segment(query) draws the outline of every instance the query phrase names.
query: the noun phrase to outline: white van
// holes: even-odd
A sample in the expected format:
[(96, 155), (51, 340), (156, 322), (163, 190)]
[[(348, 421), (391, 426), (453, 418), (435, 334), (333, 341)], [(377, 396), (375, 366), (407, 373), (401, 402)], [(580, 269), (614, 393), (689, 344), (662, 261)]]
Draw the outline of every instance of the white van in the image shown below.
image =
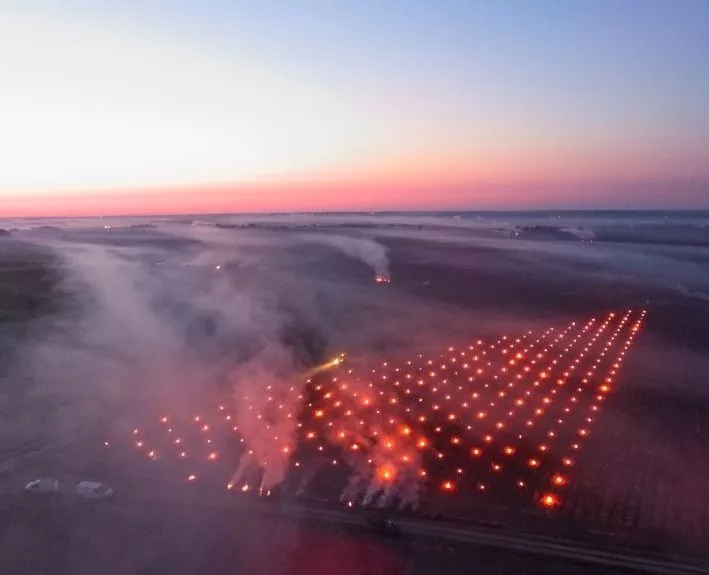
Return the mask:
[(82, 481), (76, 485), (76, 494), (82, 497), (92, 499), (103, 499), (112, 497), (114, 494), (114, 490), (102, 483), (87, 481)]
[(57, 492), (59, 489), (59, 484), (58, 480), (49, 478), (40, 478), (42, 479), (37, 479), (30, 482), (25, 486), (25, 490), (29, 492), (40, 493), (48, 493)]

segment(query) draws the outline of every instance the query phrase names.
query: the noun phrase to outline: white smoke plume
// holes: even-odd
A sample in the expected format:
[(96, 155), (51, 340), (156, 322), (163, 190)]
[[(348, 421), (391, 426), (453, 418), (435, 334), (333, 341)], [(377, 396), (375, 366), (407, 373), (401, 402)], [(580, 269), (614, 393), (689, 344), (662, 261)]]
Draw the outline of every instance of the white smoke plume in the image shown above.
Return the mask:
[(350, 257), (360, 260), (371, 268), (376, 276), (380, 276), (386, 278), (390, 278), (390, 268), (387, 248), (383, 245), (369, 238), (354, 237), (342, 235), (328, 234), (325, 233), (321, 234), (308, 234), (302, 238), (309, 242), (324, 244), (341, 252)]
[[(263, 290), (263, 275), (253, 279), (250, 273), (235, 273), (214, 263), (221, 260), (240, 265), (238, 240), (223, 233), (164, 237), (161, 232), (149, 232), (151, 243), (130, 243), (131, 232), (112, 230), (110, 237), (102, 230), (74, 242), (44, 238), (40, 242), (55, 252), (63, 270), (65, 291), (72, 294), (72, 314), (52, 321), (26, 352), (34, 381), (47, 382), (47, 374), (54, 374), (51, 383), (41, 383), (38, 394), (62, 401), (53, 422), (64, 429), (92, 425), (127, 426), (129, 418), (154, 417), (156, 413), (195, 413), (206, 403), (232, 400), (235, 420), (246, 446), (244, 463), (258, 468), (266, 490), (283, 480), (294, 442), (299, 390), (305, 383), (303, 357), (298, 314), (313, 321), (312, 310), (301, 310), (293, 316), (287, 296), (289, 279), (281, 277), (271, 290)], [(166, 241), (169, 249), (156, 247)], [(107, 237), (114, 245), (105, 245)]]

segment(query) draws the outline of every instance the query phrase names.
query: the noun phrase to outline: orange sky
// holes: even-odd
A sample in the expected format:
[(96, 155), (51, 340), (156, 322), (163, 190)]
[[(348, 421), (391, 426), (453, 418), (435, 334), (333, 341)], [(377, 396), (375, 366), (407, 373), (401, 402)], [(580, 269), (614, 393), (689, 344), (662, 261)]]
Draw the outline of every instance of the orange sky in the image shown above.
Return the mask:
[[(364, 1), (311, 13), (285, 4), (278, 9), (290, 17), (274, 19), (273, 8), (252, 6), (247, 14), (232, 3), (205, 3), (170, 4), (172, 12), (151, 20), (151, 11), (138, 1), (116, 12), (109, 4), (82, 13), (35, 8), (19, 2), (0, 17), (0, 217), (23, 216), (290, 211), (648, 207), (709, 208), (709, 132), (706, 128), (706, 65), (695, 43), (705, 41), (704, 27), (686, 28), (696, 19), (671, 12), (633, 14), (614, 38), (599, 35), (585, 24), (590, 17), (617, 23), (616, 12), (579, 7), (561, 27), (550, 30), (534, 8), (516, 18), (493, 5), (442, 9), (435, 3), (422, 3), (417, 10), (400, 14), (395, 7), (367, 9)], [(654, 45), (657, 21), (670, 36)], [(427, 35), (431, 21), (441, 26), (435, 40)], [(629, 52), (625, 43), (628, 34), (636, 34)], [(380, 10), (391, 11), (390, 18), (374, 17)], [(186, 9), (181, 22), (170, 19)]]
[[(373, 183), (361, 181), (322, 181), (318, 182), (202, 185), (138, 190), (104, 190), (100, 193), (36, 194), (28, 195), (0, 205), (0, 217), (82, 216), (184, 214), (241, 212), (338, 211), (420, 210), (597, 208), (602, 207), (624, 209), (709, 208), (708, 197), (709, 181), (678, 180), (663, 182), (652, 181), (600, 182), (476, 182), (434, 181)], [(586, 202), (586, 197), (592, 197), (594, 202)]]

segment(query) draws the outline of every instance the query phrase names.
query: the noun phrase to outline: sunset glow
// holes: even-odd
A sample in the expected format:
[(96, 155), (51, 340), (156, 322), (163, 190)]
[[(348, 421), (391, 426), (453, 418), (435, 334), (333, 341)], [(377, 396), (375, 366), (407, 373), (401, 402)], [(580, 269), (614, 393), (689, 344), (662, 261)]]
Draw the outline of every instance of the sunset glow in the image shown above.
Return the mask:
[[(552, 38), (541, 38), (536, 19), (510, 12), (483, 4), (446, 10), (427, 3), (405, 14), (389, 6), (376, 22), (364, 6), (318, 8), (317, 12), (288, 6), (278, 12), (266, 7), (208, 6), (176, 4), (173, 21), (159, 12), (142, 12), (138, 4), (89, 10), (80, 16), (48, 9), (12, 7), (0, 22), (0, 67), (4, 84), (0, 100), (0, 216), (277, 211), (573, 207), (679, 207), (706, 206), (709, 177), (709, 138), (692, 117), (707, 113), (706, 101), (692, 111), (679, 100), (707, 88), (709, 77), (694, 56), (694, 28), (655, 41), (650, 33), (658, 21), (674, 30), (690, 4), (648, 9), (645, 14), (613, 14), (619, 38), (633, 28), (642, 62), (616, 51), (611, 65), (600, 56), (589, 66), (570, 65), (601, 49), (600, 38), (589, 38), (581, 23), (588, 18), (604, 21), (611, 17), (609, 5), (587, 6), (555, 22)], [(697, 69), (680, 78), (655, 53), (668, 49), (682, 55), (683, 66)], [(509, 29), (514, 41), (498, 36)], [(563, 44), (567, 36), (577, 38), (571, 46)]]

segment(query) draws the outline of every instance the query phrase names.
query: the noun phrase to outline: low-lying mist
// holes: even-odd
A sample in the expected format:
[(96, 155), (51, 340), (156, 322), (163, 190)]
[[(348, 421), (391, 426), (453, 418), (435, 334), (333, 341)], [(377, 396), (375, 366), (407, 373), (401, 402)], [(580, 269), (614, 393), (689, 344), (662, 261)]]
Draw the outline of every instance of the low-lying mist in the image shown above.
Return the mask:
[[(702, 248), (653, 247), (592, 242), (593, 233), (573, 231), (568, 238), (518, 237), (519, 223), (445, 223), (395, 217), (384, 221), (296, 221), (285, 217), (266, 222), (170, 220), (54, 223), (17, 231), (3, 246), (4, 254), (30, 245), (56, 280), (53, 311), (33, 317), (3, 366), (9, 380), (18, 382), (25, 400), (45, 407), (27, 418), (6, 393), (1, 402), (15, 441), (24, 431), (37, 430), (40, 415), (43, 429), (61, 441), (91, 430), (125, 430), (135, 421), (155, 417), (156, 412), (191, 414), (204, 405), (227, 401), (248, 449), (235, 470), (235, 479), (258, 468), (265, 490), (282, 482), (295, 443), (299, 395), (312, 368), (344, 352), (355, 365), (432, 349), (437, 353), (449, 345), (490, 334), (514, 334), (582, 318), (609, 309), (687, 299), (693, 306), (709, 289)], [(369, 499), (377, 492), (366, 469), (354, 469), (343, 494), (362, 493)], [(401, 485), (399, 496), (418, 498), (416, 481)], [(262, 422), (249, 417), (251, 409), (266, 414)], [(534, 225), (521, 234), (548, 234)], [(375, 283), (375, 277), (392, 277), (392, 285)], [(275, 399), (276, 410), (266, 403), (267, 395)], [(685, 329), (669, 321), (669, 329)]]
[[(372, 239), (327, 233), (277, 233), (169, 223), (161, 225), (63, 229), (42, 228), (26, 234), (26, 239), (51, 256), (63, 302), (61, 311), (32, 321), (31, 334), (13, 354), (11, 377), (21, 379), (32, 400), (52, 405), (43, 425), (57, 438), (70, 437), (86, 429), (125, 428), (141, 417), (152, 418), (157, 410), (187, 414), (206, 403), (231, 398), (241, 433), (252, 453), (248, 465), (269, 461), (262, 482), (267, 487), (282, 481), (288, 457), (273, 452), (273, 431), (293, 445), (296, 418), (284, 416), (298, 412), (291, 386), (304, 387), (307, 370), (337, 353), (363, 351), (377, 354), (394, 345), (409, 345), (432, 331), (423, 317), (432, 315), (432, 310), (419, 305), (417, 338), (406, 334), (407, 297), (395, 304), (391, 294), (374, 283), (374, 275), (389, 275), (387, 248)], [(247, 418), (243, 396), (259, 403), (266, 391), (293, 405), (269, 413), (267, 426)], [(436, 323), (450, 314), (443, 309)]]

